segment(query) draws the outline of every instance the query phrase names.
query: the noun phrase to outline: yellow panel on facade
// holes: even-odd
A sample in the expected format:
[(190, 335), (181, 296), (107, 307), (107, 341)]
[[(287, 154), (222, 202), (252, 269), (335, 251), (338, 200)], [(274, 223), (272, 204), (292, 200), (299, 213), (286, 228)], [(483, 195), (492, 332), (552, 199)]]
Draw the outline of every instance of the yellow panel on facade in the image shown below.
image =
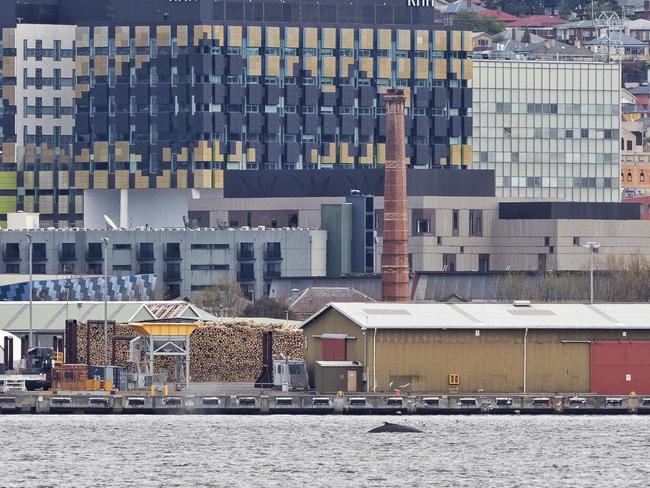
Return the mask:
[(327, 151), (323, 151), (325, 152), (321, 156), (321, 162), (329, 164), (333, 164), (337, 162), (336, 149), (336, 143), (324, 143), (327, 147)]
[(162, 188), (164, 189), (171, 188), (171, 172), (168, 170), (163, 170), (162, 175), (157, 175), (155, 179), (155, 187), (158, 188)]
[(95, 170), (93, 174), (94, 175), (93, 182), (93, 189), (108, 189), (108, 171), (104, 170)]
[(186, 170), (177, 170), (176, 173), (176, 187), (179, 188), (187, 188), (188, 186), (188, 171)]
[(295, 68), (298, 66), (299, 61), (299, 57), (297, 56), (286, 56), (285, 59), (285, 64), (286, 74), (289, 76), (297, 76), (299, 71)]
[(392, 74), (392, 67), (391, 58), (382, 57), (378, 59), (378, 78), (391, 78)]
[(149, 47), (149, 26), (135, 26), (135, 41), (136, 47)]
[(451, 65), (450, 72), (456, 74), (456, 79), (460, 79), (461, 72), (462, 66), (461, 59), (451, 59)]
[(115, 26), (115, 43), (116, 47), (129, 47), (130, 32), (128, 26)]
[(242, 45), (242, 26), (234, 26), (230, 25), (232, 26), (228, 26), (228, 46), (232, 46), (239, 47)]
[(463, 31), (462, 34), (463, 38), (463, 42), (462, 49), (468, 51), (472, 51), (473, 47), (473, 40), (472, 35), (473, 35), (472, 31)]
[(340, 156), (340, 163), (343, 164), (354, 164), (354, 157), (349, 154), (349, 147), (348, 143), (343, 143), (339, 146), (341, 147)]
[(212, 25), (195, 25), (193, 28), (193, 45), (198, 46), (201, 40), (203, 39), (212, 40)]
[(171, 148), (167, 147), (163, 147), (162, 152), (162, 161), (165, 162), (171, 162), (171, 157), (172, 153)]
[(247, 162), (256, 162), (256, 150), (254, 147), (250, 147), (246, 149), (246, 156)]
[(135, 177), (135, 188), (138, 189), (142, 189), (149, 188), (149, 177), (144, 175), (143, 175), (141, 170), (136, 170)]
[(214, 139), (213, 143), (212, 160), (218, 162), (223, 162), (224, 160), (224, 156), (222, 151), (220, 142)]
[(434, 71), (433, 75), (434, 79), (441, 80), (445, 80), (447, 77), (447, 59), (434, 59)]
[(376, 145), (377, 153), (377, 163), (380, 164), (384, 164), (385, 162), (385, 144), (383, 143), (379, 143)]
[(425, 58), (416, 58), (416, 66), (415, 79), (428, 79), (429, 65), (429, 60)]
[(225, 30), (223, 25), (215, 25), (217, 26), (213, 26), (214, 39), (216, 42), (217, 46), (221, 47), (225, 46)]
[(51, 195), (40, 195), (39, 200), (39, 212), (43, 214), (52, 214), (54, 210), (53, 199), (55, 198)]
[(5, 56), (2, 58), (3, 68), (3, 77), (16, 77), (15, 62), (16, 58), (12, 56)]
[(354, 29), (347, 28), (343, 28), (339, 30), (340, 36), (340, 47), (343, 49), (354, 49)]
[(265, 74), (268, 76), (280, 76), (280, 56), (272, 55), (265, 55), (265, 62), (266, 63), (265, 70)]
[(318, 162), (318, 150), (314, 148), (315, 149), (311, 149), (310, 154), (310, 160), (306, 162), (310, 163), (315, 164)]
[(108, 47), (108, 26), (97, 26), (93, 28), (93, 41), (94, 47)]
[(216, 189), (223, 189), (224, 185), (224, 171), (222, 170), (213, 170), (213, 179), (214, 183), (213, 187)]
[(462, 79), (466, 80), (470, 80), (473, 79), (473, 63), (472, 59), (464, 59), (462, 63), (463, 64)]
[(69, 173), (65, 171), (59, 171), (57, 175), (58, 183), (58, 189), (68, 189), (69, 187)]
[[(35, 212), (34, 198), (35, 197), (30, 195), (26, 195), (23, 201), (24, 211), (29, 212)], [(8, 205), (11, 205), (11, 198), (15, 201), (15, 197), (0, 197), (0, 199), (5, 198)], [(11, 211), (13, 210), (8, 210)]]
[(440, 30), (434, 32), (434, 49), (437, 51), (447, 51), (447, 31)]
[(359, 60), (359, 71), (366, 72), (366, 77), (370, 78), (374, 78), (374, 58), (370, 57), (360, 57)]
[(398, 67), (397, 77), (403, 79), (411, 79), (411, 60), (408, 58), (398, 58), (397, 69)]
[(273, 47), (277, 48), (280, 47), (280, 27), (265, 27), (265, 38), (264, 43), (266, 47)]
[(303, 47), (308, 48), (318, 48), (318, 28), (308, 27), (303, 29)]
[(322, 47), (328, 49), (336, 49), (336, 28), (321, 28), (322, 43)]
[(108, 142), (102, 141), (94, 142), (93, 146), (94, 162), (108, 162), (109, 158), (108, 157)]
[(115, 170), (115, 189), (129, 189), (129, 170)]
[(156, 28), (156, 42), (157, 46), (161, 46), (168, 47), (171, 45), (171, 26), (167, 25), (157, 25)]
[(366, 151), (366, 155), (364, 156), (359, 156), (358, 161), (362, 164), (372, 164), (374, 159), (374, 145), (372, 144), (364, 144)]
[(94, 65), (95, 75), (100, 76), (108, 76), (108, 55), (97, 55), (93, 58), (94, 60)]
[(392, 31), (389, 29), (380, 29), (377, 31), (378, 37), (378, 49), (386, 50), (390, 50), (392, 47)]
[(89, 76), (89, 57), (87, 56), (77, 55), (75, 59), (75, 74), (78, 76)]
[(16, 144), (13, 142), (2, 142), (2, 150), (1, 161), (5, 163), (12, 163), (16, 162), (15, 156), (16, 156), (15, 152), (15, 148)]
[(5, 85), (2, 89), (2, 98), (7, 101), (9, 105), (16, 105), (15, 96), (15, 90), (16, 86), (14, 85)]
[(359, 30), (360, 49), (374, 49), (374, 31), (375, 30), (371, 29), (364, 28)]
[(136, 55), (135, 58), (135, 65), (137, 69), (140, 69), (145, 63), (149, 62), (149, 55)]
[(194, 188), (212, 188), (212, 170), (207, 169), (196, 169), (194, 172)]
[(15, 190), (17, 187), (17, 173), (14, 171), (2, 171), (0, 174), (0, 190)]
[(39, 171), (39, 189), (53, 189), (53, 171)]
[(89, 172), (86, 170), (76, 170), (74, 173), (74, 185), (76, 189), (89, 189)]
[(473, 146), (469, 144), (466, 144), (462, 145), (462, 164), (465, 165), (471, 165), (473, 161)]
[(75, 32), (75, 44), (77, 48), (82, 47), (89, 47), (90, 33), (90, 27), (76, 27)]
[(44, 163), (54, 163), (54, 151), (53, 149), (49, 149), (46, 144), (42, 144), (40, 145), (41, 157), (41, 162)]
[(286, 47), (292, 48), (296, 48), (300, 47), (300, 29), (297, 27), (285, 27), (285, 43)]
[(397, 32), (397, 50), (411, 50), (411, 31), (407, 29), (398, 29)]
[(128, 66), (129, 60), (130, 59), (128, 55), (116, 55), (115, 58), (115, 71), (117, 76), (120, 76), (125, 73), (123, 73), (123, 63), (127, 63)]
[(193, 157), (195, 161), (212, 161), (212, 151), (209, 142), (205, 140), (199, 140), (194, 148), (193, 153)]
[(3, 47), (9, 49), (16, 48), (15, 41), (15, 28), (2, 28), (2, 35)]
[(317, 76), (318, 72), (318, 57), (314, 56), (308, 56), (303, 58), (303, 69), (310, 72), (310, 76)]
[[(340, 64), (340, 76), (345, 78), (350, 77), (354, 74), (354, 58), (349, 56), (344, 56), (339, 58)], [(349, 68), (352, 67), (352, 69)]]
[(336, 58), (333, 56), (322, 56), (322, 76), (327, 77), (336, 77)]
[(69, 197), (66, 195), (62, 195), (58, 197), (58, 210), (59, 214), (67, 214), (69, 211)]
[(415, 50), (420, 51), (428, 51), (429, 47), (429, 30), (415, 30)]
[(23, 177), (24, 187), (26, 189), (34, 189), (34, 171), (26, 171), (23, 173)]
[(451, 145), (450, 146), (450, 161), (452, 165), (459, 165), (462, 163), (461, 150), (461, 145), (459, 144), (453, 144)]
[(325, 93), (336, 93), (336, 86), (334, 85), (323, 85), (321, 89), (322, 92)]
[(451, 36), (451, 50), (454, 51), (461, 51), (462, 49), (462, 31), (452, 31)]
[(188, 45), (188, 26), (186, 25), (178, 25), (176, 28), (176, 33), (177, 45), (181, 47), (184, 47)]
[(229, 153), (227, 157), (227, 161), (230, 162), (240, 162), (242, 158), (242, 142), (240, 141), (235, 141), (235, 149), (234, 153)]
[(260, 26), (247, 26), (247, 45), (250, 47), (262, 47), (262, 30)]
[(130, 146), (128, 141), (116, 141), (115, 144), (114, 155), (115, 153), (115, 162), (129, 162)]
[(182, 149), (181, 147), (181, 151), (177, 156), (177, 161), (180, 162), (187, 162), (189, 158), (189, 151), (187, 147), (183, 147)]
[(247, 60), (247, 69), (248, 75), (253, 76), (261, 76), (262, 72), (262, 59), (261, 55), (248, 55)]

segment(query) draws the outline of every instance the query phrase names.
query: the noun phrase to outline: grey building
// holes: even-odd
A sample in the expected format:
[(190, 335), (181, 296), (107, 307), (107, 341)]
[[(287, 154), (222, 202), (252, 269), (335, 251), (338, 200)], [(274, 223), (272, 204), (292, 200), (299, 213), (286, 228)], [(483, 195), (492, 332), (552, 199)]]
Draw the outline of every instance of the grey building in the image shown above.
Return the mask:
[[(171, 298), (195, 295), (216, 282), (224, 275), (237, 277), (248, 299), (267, 295), (272, 278), (286, 276), (324, 276), (326, 269), (326, 231), (299, 229), (256, 229), (201, 229), (79, 230), (32, 230), (33, 248), (32, 270), (34, 274), (103, 274), (106, 257), (108, 264), (108, 274), (115, 275), (147, 274), (155, 273), (162, 278), (164, 297)], [(2, 272), (28, 274), (29, 247), (25, 230), (0, 230), (0, 247), (2, 251)], [(103, 236), (109, 239), (107, 254), (102, 243)]]

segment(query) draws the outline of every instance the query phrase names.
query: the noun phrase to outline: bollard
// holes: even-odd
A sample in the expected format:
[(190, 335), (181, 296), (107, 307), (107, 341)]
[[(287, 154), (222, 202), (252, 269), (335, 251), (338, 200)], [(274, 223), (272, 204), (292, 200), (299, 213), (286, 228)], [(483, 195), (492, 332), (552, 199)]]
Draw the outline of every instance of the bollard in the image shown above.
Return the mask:
[(155, 396), (155, 386), (152, 384), (150, 387), (150, 396)]

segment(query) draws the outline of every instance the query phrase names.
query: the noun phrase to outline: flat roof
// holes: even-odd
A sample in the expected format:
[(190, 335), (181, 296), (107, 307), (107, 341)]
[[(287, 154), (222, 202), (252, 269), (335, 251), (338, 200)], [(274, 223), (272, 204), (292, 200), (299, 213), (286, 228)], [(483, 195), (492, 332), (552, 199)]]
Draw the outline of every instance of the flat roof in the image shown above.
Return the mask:
[(511, 304), (489, 304), (413, 303), (409, 304), (389, 303), (367, 303), (350, 302), (346, 303), (331, 303), (302, 323), (301, 328), (306, 326), (328, 310), (335, 309), (362, 328), (373, 329), (559, 329), (650, 329), (650, 303), (583, 304), (537, 303), (526, 306), (515, 306)]

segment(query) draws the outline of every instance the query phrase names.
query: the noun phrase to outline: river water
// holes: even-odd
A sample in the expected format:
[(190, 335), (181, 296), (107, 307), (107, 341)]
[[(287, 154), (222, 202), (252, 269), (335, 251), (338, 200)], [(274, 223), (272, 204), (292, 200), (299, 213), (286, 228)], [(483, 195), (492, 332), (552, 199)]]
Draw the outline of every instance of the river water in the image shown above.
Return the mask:
[[(0, 487), (379, 487), (398, 486), (537, 487), (647, 486), (650, 479), (650, 417), (558, 416), (448, 416), (441, 417), (319, 416), (0, 416)], [(384, 419), (422, 428), (423, 434), (368, 434), (367, 430), (381, 424)]]

